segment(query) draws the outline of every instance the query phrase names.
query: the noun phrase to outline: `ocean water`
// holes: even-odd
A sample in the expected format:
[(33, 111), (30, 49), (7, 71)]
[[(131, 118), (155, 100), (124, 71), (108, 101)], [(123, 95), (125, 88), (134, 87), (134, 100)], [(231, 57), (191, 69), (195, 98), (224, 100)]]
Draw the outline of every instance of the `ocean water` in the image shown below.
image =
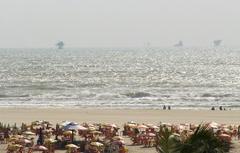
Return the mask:
[(208, 109), (213, 106), (219, 106), (230, 107), (234, 109), (240, 109), (240, 48), (232, 48), (221, 47), (217, 48), (91, 48), (69, 49), (58, 50), (54, 49), (0, 49), (0, 107), (68, 107), (73, 108), (80, 107), (89, 108), (93, 107), (98, 108), (124, 108), (135, 109), (133, 108), (161, 109), (165, 105), (169, 105), (176, 109)]

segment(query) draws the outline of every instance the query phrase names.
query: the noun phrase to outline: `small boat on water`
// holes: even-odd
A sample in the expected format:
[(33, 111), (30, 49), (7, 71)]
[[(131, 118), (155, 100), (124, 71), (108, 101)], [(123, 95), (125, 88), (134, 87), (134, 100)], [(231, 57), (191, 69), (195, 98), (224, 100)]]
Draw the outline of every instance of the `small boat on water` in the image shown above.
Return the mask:
[(184, 42), (180, 41), (178, 43), (173, 46), (175, 47), (183, 47), (183, 43)]
[(59, 41), (56, 45), (58, 48), (59, 49), (63, 49), (64, 45), (64, 42), (63, 41)]
[(215, 47), (217, 47), (221, 45), (222, 41), (223, 40), (214, 40), (213, 43)]

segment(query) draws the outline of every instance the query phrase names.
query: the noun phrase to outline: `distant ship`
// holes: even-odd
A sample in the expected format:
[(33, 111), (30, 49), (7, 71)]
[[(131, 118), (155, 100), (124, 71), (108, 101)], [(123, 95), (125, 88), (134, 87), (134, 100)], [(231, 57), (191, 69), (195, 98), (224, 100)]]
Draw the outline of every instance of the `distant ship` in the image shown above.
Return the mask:
[(175, 47), (183, 47), (183, 43), (184, 42), (180, 41), (178, 43), (173, 46)]
[(215, 47), (217, 47), (221, 45), (222, 41), (223, 40), (214, 40), (213, 43)]
[(64, 42), (63, 41), (59, 41), (56, 45), (58, 48), (59, 49), (63, 49), (64, 45)]

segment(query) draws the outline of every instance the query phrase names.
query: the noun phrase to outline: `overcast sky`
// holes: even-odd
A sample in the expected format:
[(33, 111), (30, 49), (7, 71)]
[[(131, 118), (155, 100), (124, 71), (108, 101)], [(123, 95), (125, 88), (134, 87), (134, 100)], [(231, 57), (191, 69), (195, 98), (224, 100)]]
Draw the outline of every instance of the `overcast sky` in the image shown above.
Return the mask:
[(0, 0), (0, 48), (11, 47), (9, 48), (24, 47), (53, 47), (58, 40), (62, 40), (66, 43), (66, 47), (114, 47), (122, 46), (126, 47), (137, 46), (143, 46), (146, 42), (150, 42), (154, 46), (171, 46), (179, 40), (183, 40), (186, 45), (195, 46), (203, 46), (212, 45), (211, 41), (215, 39), (223, 39), (226, 45), (238, 45), (240, 42), (240, 0)]

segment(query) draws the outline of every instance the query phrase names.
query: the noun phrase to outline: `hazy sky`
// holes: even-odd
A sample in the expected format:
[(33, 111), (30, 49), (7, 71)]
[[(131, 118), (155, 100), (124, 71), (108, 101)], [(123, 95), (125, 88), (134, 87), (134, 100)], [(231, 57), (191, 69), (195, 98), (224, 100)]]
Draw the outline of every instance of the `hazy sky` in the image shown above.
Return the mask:
[(240, 0), (0, 0), (0, 48), (11, 47), (52, 47), (59, 40), (63, 40), (68, 47), (112, 47), (123, 46), (127, 47), (134, 46), (143, 46), (144, 43), (149, 42), (154, 46), (170, 46), (179, 40), (183, 40), (188, 45), (211, 45), (211, 41), (215, 39), (224, 39), (225, 44), (230, 45), (238, 45), (240, 42)]

